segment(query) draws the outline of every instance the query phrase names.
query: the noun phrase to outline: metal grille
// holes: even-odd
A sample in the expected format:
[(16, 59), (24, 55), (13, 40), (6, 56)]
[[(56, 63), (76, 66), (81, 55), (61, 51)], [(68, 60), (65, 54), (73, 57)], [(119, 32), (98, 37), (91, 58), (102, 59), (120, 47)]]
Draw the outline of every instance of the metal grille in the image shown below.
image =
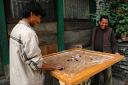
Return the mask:
[[(47, 11), (45, 11), (46, 13), (46, 17), (44, 18), (47, 22), (47, 20), (55, 19), (55, 14), (56, 16), (55, 11), (55, 0), (35, 0), (40, 3), (43, 9)], [(24, 5), (28, 3), (32, 0), (11, 0), (11, 12), (12, 18), (16, 18), (15, 19), (20, 17), (21, 11), (23, 7), (24, 6), (26, 6)]]
[(85, 19), (89, 18), (89, 0), (64, 0), (64, 5), (65, 17), (64, 15), (65, 18), (78, 19)]
[(11, 9), (12, 17), (15, 18), (19, 18), (20, 17), (20, 13), (22, 9), (22, 8), (25, 4), (29, 2), (30, 1), (24, 0), (11, 0)]

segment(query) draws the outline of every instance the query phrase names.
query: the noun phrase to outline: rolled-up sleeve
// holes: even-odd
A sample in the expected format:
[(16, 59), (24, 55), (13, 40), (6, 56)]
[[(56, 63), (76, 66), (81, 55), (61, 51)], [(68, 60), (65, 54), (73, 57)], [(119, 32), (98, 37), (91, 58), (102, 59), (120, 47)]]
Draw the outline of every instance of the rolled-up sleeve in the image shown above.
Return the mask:
[(27, 61), (26, 61), (32, 69), (37, 70), (41, 68), (42, 68), (43, 60), (43, 59), (40, 48), (39, 47), (38, 37), (37, 37), (36, 33), (32, 32), (34, 33), (28, 33), (27, 35), (23, 35), (25, 36), (24, 39), (24, 43), (23, 41), (24, 45), (24, 51), (27, 57)]

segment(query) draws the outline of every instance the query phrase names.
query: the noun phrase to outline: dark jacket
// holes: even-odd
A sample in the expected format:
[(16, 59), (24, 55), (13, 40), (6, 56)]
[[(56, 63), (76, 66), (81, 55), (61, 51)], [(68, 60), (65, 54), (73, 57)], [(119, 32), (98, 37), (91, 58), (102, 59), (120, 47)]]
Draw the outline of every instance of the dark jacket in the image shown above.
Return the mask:
[[(116, 42), (114, 34), (115, 33), (111, 30), (113, 29), (108, 27), (107, 30), (106, 28), (103, 36), (103, 52), (106, 52), (113, 53), (117, 52)], [(92, 47), (91, 47), (93, 51), (94, 49), (95, 37), (97, 29), (101, 29), (99, 27), (95, 27), (94, 29), (93, 27), (92, 33), (92, 37), (91, 41)]]

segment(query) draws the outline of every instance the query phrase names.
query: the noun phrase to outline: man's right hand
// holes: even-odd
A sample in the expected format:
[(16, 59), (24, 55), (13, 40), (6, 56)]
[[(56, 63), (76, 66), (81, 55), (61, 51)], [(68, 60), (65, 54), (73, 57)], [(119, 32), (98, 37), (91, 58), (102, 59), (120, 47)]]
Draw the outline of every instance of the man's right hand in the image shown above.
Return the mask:
[(43, 64), (42, 68), (47, 71), (49, 71), (58, 70), (64, 68), (60, 65), (58, 65), (46, 63), (44, 64)]

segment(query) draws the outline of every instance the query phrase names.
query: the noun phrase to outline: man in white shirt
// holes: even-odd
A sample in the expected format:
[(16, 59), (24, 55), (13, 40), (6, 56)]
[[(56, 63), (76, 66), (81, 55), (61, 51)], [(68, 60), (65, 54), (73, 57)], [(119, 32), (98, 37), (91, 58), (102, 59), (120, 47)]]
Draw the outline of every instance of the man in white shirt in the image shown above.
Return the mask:
[(43, 60), (41, 53), (41, 51), (38, 45), (39, 44), (37, 35), (36, 34), (34, 30), (33, 31), (33, 26), (40, 24), (41, 18), (42, 17), (44, 17), (44, 12), (41, 8), (39, 4), (35, 2), (31, 2), (27, 4), (23, 10), (22, 18), (18, 23), (13, 29), (10, 35), (10, 84), (13, 85), (43, 85), (44, 78), (43, 71), (44, 70), (54, 70), (56, 69), (54, 65), (52, 64), (46, 64)]

